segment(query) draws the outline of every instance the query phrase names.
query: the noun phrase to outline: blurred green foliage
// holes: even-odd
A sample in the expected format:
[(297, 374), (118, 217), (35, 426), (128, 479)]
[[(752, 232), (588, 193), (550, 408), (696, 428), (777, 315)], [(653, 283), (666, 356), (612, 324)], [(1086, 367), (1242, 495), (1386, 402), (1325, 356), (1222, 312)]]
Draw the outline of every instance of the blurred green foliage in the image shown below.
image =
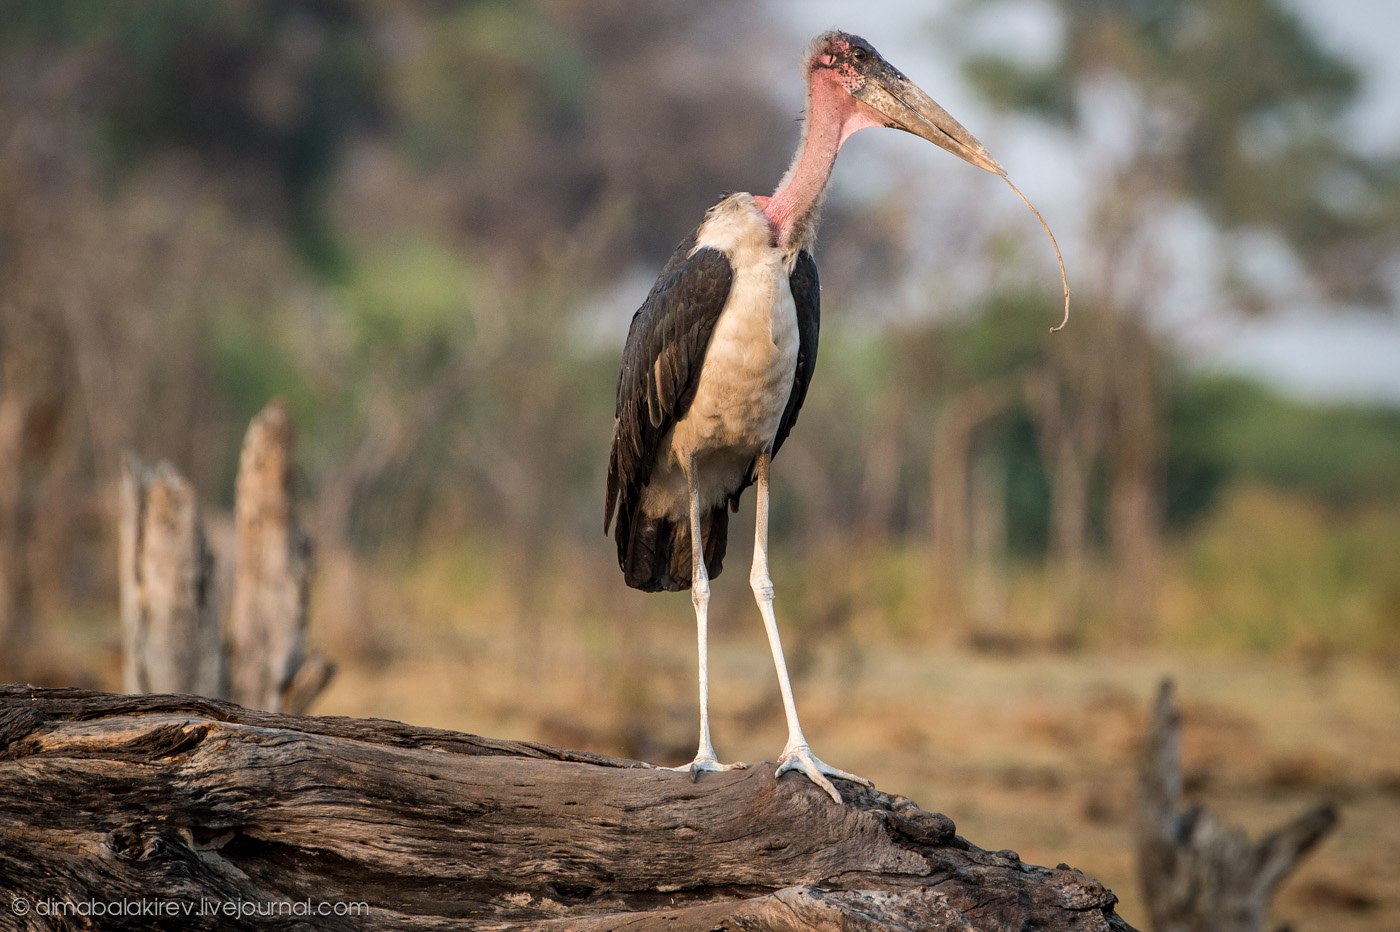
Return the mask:
[(288, 230), (304, 259), (323, 274), (335, 274), (345, 261), (324, 212), (327, 187), (348, 135), (373, 117), (380, 105), (368, 32), (358, 4), (344, 0), (280, 0), (264, 3), (224, 3), (165, 0), (135, 4), (90, 3), (85, 0), (55, 0), (42, 3), (17, 3), (6, 17), (6, 44), (80, 48), (103, 61), (101, 79), (87, 84), (85, 105), (99, 119), (112, 167), (128, 169), (173, 147), (191, 149), (216, 169), (266, 172), (271, 178)]
[(395, 90), (406, 149), (423, 164), (435, 164), (507, 150), (502, 137), (527, 137), (542, 130), (554, 134), (577, 133), (584, 122), (591, 76), (588, 62), (578, 45), (556, 25), (542, 18), (533, 5), (507, 2), (461, 4), (436, 20), (432, 37), (410, 69), (404, 69)]
[(1391, 658), (1400, 645), (1400, 566), (1392, 557), (1400, 543), (1400, 514), (1394, 504), (1374, 501), (1349, 509), (1344, 520), (1337, 520), (1307, 492), (1295, 485), (1290, 493), (1262, 485), (1238, 486), (1179, 548), (1180, 579), (1166, 597), (1168, 637), (1179, 642), (1264, 651), (1294, 650), (1309, 653), (1363, 652)]
[[(1282, 396), (1259, 383), (1236, 377), (1197, 377), (1180, 380), (1173, 417), (1173, 451), (1187, 469), (1209, 470), (1217, 486), (1226, 479), (1236, 483), (1259, 484), (1304, 494), (1336, 508), (1356, 507), (1369, 502), (1393, 502), (1400, 487), (1400, 411), (1392, 406), (1306, 402)], [(1181, 494), (1191, 494), (1193, 490), (1184, 487)]]

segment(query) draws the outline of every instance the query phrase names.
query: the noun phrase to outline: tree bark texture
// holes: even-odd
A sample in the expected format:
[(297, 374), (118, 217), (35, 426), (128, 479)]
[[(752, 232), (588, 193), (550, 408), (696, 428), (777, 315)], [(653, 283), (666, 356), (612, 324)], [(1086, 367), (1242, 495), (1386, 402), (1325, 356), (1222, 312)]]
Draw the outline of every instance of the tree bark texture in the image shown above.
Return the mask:
[(242, 704), (273, 711), (304, 711), (330, 678), (330, 663), (306, 652), (305, 643), (311, 557), (310, 540), (302, 530), (295, 514), (294, 471), (294, 426), (285, 402), (277, 398), (253, 419), (245, 436), (236, 486), (235, 527), (235, 573), (231, 606), (225, 632), (228, 670), (228, 697)]
[(122, 475), (119, 546), (119, 568), (124, 665), (123, 688), (129, 692), (176, 692), (218, 697), (223, 695), (223, 658), (213, 580), (213, 559), (205, 540), (194, 489), (166, 462), (149, 469), (133, 455), (127, 455)]
[[(368, 903), (368, 916), (320, 916), (276, 927), (434, 929), (952, 929), (1130, 930), (1114, 913), (1115, 895), (1077, 870), (1028, 866), (1010, 852), (987, 852), (956, 835), (952, 821), (896, 796), (838, 781), (844, 806), (795, 773), (775, 781), (772, 763), (692, 781), (688, 775), (599, 755), (373, 720), (286, 716), (190, 696), (130, 695), (0, 686), (0, 924), (18, 896), (32, 906), (19, 929), (84, 928), (82, 920), (38, 919), (32, 904), (149, 898), (196, 903)], [(245, 916), (107, 917), (101, 928), (268, 928), (274, 924), (249, 912)]]

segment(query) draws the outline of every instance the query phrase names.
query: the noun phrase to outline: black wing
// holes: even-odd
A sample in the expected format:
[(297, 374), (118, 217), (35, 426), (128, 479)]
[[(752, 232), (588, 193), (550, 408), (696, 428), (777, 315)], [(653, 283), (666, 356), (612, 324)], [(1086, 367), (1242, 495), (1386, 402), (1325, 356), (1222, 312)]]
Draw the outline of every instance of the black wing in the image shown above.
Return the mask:
[(694, 251), (695, 233), (677, 248), (632, 321), (625, 346), (619, 378), (615, 425), (608, 472), (604, 531), (611, 523), (616, 508), (620, 547), (623, 539), (623, 522), (630, 522), (653, 468), (662, 438), (688, 411), (698, 385), (701, 366), (716, 323), (727, 301), (733, 278), (733, 269), (726, 254), (707, 246)]
[(773, 454), (777, 452), (795, 424), (815, 370), (820, 322), (820, 286), (816, 264), (810, 252), (803, 250), (799, 255), (790, 278), (790, 286), (796, 307), (799, 335), (799, 351), (792, 390), (773, 443)]

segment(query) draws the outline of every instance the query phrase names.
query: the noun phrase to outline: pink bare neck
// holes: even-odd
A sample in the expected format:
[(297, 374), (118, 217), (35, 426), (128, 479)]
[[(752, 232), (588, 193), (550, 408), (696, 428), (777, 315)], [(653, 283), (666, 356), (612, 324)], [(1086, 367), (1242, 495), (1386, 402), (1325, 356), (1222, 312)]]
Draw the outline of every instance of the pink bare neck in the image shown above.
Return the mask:
[(817, 218), (839, 149), (849, 136), (861, 129), (882, 124), (877, 115), (861, 104), (840, 84), (835, 72), (827, 69), (809, 67), (807, 105), (803, 135), (792, 164), (772, 196), (754, 199), (767, 216), (779, 247), (787, 250), (809, 245), (815, 234)]

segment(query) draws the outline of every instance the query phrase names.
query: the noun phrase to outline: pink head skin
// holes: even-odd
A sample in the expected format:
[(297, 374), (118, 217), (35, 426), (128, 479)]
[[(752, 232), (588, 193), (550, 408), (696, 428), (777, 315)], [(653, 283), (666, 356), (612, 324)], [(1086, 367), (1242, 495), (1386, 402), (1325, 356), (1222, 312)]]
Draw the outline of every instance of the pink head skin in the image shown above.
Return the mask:
[(861, 129), (883, 126), (905, 130), (935, 143), (975, 165), (1002, 175), (1002, 169), (974, 137), (860, 37), (833, 30), (814, 39), (803, 61), (807, 87), (807, 105), (803, 136), (793, 163), (772, 196), (754, 198), (768, 218), (778, 246), (791, 252), (809, 245), (815, 236), (816, 221), (838, 151), (850, 136)]

